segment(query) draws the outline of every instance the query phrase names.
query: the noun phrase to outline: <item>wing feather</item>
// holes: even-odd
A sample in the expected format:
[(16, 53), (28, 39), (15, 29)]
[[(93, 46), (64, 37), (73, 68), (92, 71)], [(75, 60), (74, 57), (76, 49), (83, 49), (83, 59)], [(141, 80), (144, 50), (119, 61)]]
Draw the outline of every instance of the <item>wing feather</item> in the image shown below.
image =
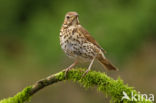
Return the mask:
[(96, 42), (96, 41), (89, 33), (88, 31), (81, 26), (78, 27), (78, 32), (83, 35), (85, 35), (83, 36), (87, 39), (86, 40), (94, 44), (95, 45), (105, 53), (107, 52)]

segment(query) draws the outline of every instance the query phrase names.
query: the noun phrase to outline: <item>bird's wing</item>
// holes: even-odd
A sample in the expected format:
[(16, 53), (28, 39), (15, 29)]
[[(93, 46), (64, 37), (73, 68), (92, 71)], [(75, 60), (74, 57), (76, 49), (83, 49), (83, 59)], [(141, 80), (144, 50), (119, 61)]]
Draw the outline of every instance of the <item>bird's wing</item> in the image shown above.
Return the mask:
[(83, 35), (85, 35), (83, 36), (87, 39), (86, 40), (94, 44), (95, 45), (105, 53), (107, 52), (96, 42), (96, 41), (88, 32), (88, 31), (81, 26), (78, 27), (78, 32)]

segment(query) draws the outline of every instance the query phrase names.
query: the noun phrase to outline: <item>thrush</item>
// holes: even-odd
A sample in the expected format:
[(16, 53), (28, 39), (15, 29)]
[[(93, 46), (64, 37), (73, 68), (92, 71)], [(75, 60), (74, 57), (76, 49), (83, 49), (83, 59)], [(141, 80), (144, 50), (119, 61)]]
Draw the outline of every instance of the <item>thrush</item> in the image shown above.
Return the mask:
[(81, 61), (84, 62), (90, 62), (90, 64), (88, 68), (84, 73), (83, 76), (87, 74), (90, 71), (94, 61), (96, 59), (105, 67), (109, 70), (119, 70), (104, 56), (105, 52), (104, 50), (96, 41), (88, 32), (87, 30), (82, 27), (80, 23), (78, 18), (79, 16), (77, 12), (68, 12), (65, 16), (63, 25), (62, 26), (60, 32), (60, 43), (61, 47), (65, 53), (68, 57), (73, 59), (74, 61), (74, 63), (69, 66), (69, 67), (65, 69), (65, 73), (66, 73), (72, 68), (79, 62)]

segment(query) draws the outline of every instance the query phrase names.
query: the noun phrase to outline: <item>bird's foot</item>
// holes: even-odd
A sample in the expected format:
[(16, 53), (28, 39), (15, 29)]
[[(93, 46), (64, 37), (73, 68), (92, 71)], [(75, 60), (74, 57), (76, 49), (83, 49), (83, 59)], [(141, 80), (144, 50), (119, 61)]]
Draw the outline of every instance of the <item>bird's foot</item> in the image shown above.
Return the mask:
[(65, 71), (65, 78), (67, 78), (67, 74), (71, 68), (66, 68)]
[(82, 77), (84, 77), (90, 70), (91, 69), (87, 69), (83, 74)]

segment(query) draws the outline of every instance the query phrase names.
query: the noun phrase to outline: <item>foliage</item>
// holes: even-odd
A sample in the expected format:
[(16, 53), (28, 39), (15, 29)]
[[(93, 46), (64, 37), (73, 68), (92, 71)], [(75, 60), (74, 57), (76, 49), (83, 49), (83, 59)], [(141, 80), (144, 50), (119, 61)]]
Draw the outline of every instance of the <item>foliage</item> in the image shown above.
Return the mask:
[(61, 1), (55, 0), (45, 0), (44, 2), (40, 0), (26, 0), (13, 0), (15, 1), (7, 0), (1, 0), (0, 3), (0, 23), (0, 30), (1, 37), (0, 50), (1, 48), (0, 55), (3, 62), (7, 57), (6, 57), (11, 51), (11, 55), (18, 55), (23, 54), (22, 58), (26, 58), (30, 59), (35, 62), (39, 62), (43, 65), (51, 65), (51, 62), (58, 62), (61, 56), (62, 58), (59, 42), (59, 30), (62, 24), (64, 17), (65, 13), (69, 11), (76, 11), (79, 13), (80, 23), (84, 26), (106, 51), (108, 51), (108, 57), (111, 53), (111, 57), (118, 58), (117, 60), (118, 62), (128, 56), (144, 41), (147, 37), (155, 34), (155, 23), (156, 25), (155, 12), (156, 7), (155, 4), (155, 0), (138, 0), (140, 1), (132, 0), (125, 1), (123, 0), (95, 0), (89, 1), (80, 0), (76, 1), (70, 0)]

